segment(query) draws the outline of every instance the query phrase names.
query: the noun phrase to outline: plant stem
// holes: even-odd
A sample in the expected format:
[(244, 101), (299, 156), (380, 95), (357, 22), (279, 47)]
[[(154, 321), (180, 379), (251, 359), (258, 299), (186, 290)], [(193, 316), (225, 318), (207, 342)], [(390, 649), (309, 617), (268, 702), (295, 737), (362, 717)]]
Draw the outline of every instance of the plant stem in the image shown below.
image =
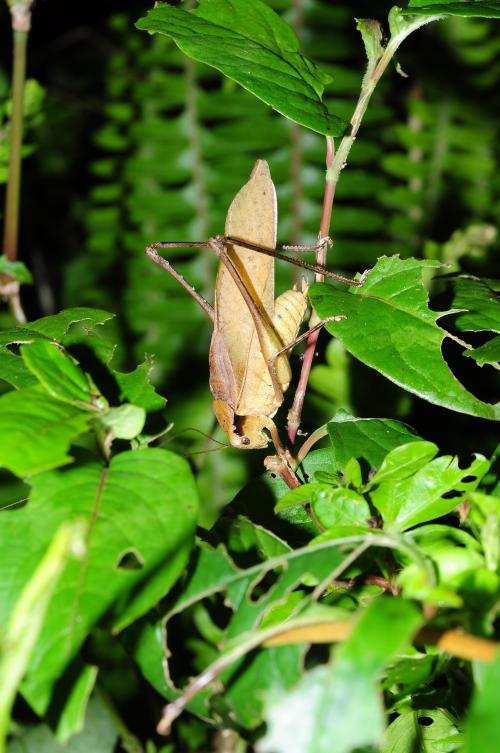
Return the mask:
[[(316, 344), (320, 333), (320, 329), (312, 333), (308, 339), (303, 358), (302, 367), (298, 385), (295, 394), (293, 404), (288, 414), (288, 437), (292, 447), (295, 442), (300, 424), (303, 405), (307, 388), (309, 376), (315, 353)], [(327, 136), (326, 168), (327, 167), (320, 225), (318, 237), (319, 245), (316, 255), (316, 265), (325, 266), (326, 262), (327, 244), (320, 242), (328, 236), (329, 231), (336, 184), (329, 177), (329, 171), (334, 159), (334, 145), (333, 138)], [(316, 282), (323, 282), (324, 276), (318, 273), (314, 275)]]
[[(20, 193), (21, 175), (21, 157), (23, 130), (23, 107), (26, 66), (26, 52), (28, 36), (31, 25), (31, 10), (32, 0), (24, 2), (15, 2), (10, 4), (13, 38), (12, 111), (10, 131), (9, 172), (6, 193), (3, 250), (8, 260), (17, 261), (18, 249)], [(19, 284), (9, 285), (9, 291), (5, 296), (8, 300), (11, 311), (18, 321), (26, 321), (19, 299)]]
[[(369, 63), (362, 82), (360, 94), (348, 128), (340, 143), (339, 149), (334, 154), (334, 143), (332, 137), (327, 137), (326, 169), (325, 184), (319, 234), (319, 241), (329, 236), (330, 225), (335, 191), (341, 172), (344, 168), (370, 100), (378, 82), (400, 45), (413, 31), (435, 20), (439, 20), (442, 16), (419, 17), (402, 24), (398, 28), (396, 23), (390, 39), (378, 58), (369, 59)], [(294, 445), (298, 432), (310, 372), (320, 331), (319, 330), (310, 336), (304, 355), (301, 372), (292, 407), (288, 415), (288, 435), (290, 446)], [(323, 243), (323, 247), (318, 250), (316, 264), (326, 266), (327, 245)], [(323, 282), (322, 275), (315, 275), (315, 282)]]

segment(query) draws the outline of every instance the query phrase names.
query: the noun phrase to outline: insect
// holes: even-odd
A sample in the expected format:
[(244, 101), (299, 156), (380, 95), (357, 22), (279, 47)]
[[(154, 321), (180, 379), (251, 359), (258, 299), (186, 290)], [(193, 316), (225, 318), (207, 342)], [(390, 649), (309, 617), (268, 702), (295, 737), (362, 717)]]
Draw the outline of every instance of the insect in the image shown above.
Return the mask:
[[(267, 162), (257, 159), (248, 181), (234, 197), (226, 217), (225, 234), (200, 243), (157, 242), (145, 249), (148, 256), (178, 280), (199, 304), (214, 324), (209, 354), (210, 385), (215, 416), (233, 447), (248, 449), (265, 448), (269, 442), (269, 433), (278, 449), (279, 438), (272, 418), (282, 403), (292, 377), (287, 352), (299, 341), (307, 337), (311, 330), (297, 339), (297, 335), (307, 309), (307, 285), (287, 291), (275, 299), (274, 270), (274, 257), (282, 258), (318, 272), (316, 267), (291, 259), (276, 252), (277, 215), (276, 193)], [(220, 262), (215, 288), (213, 307), (193, 289), (155, 249), (180, 246), (209, 247), (218, 255)], [(345, 278), (339, 278), (350, 284), (358, 284)], [(317, 323), (314, 330), (324, 323)]]

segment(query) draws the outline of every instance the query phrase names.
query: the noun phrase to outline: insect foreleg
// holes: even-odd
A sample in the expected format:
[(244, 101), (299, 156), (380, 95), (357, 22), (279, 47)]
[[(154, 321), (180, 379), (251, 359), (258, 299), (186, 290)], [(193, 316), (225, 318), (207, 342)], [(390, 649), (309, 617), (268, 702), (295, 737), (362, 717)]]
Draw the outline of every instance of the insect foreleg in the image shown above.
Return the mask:
[[(278, 252), (278, 251), (253, 244), (231, 236), (219, 236), (211, 240), (216, 240), (222, 243), (229, 243), (233, 245), (238, 245), (244, 248), (285, 261), (291, 264), (315, 273), (343, 283), (350, 286), (360, 287), (361, 282), (330, 271), (320, 265), (311, 264)], [(312, 250), (321, 248), (322, 244), (318, 246), (313, 246)]]
[[(170, 274), (191, 296), (200, 306), (212, 322), (214, 322), (214, 312), (213, 308), (175, 269), (169, 262), (157, 253), (156, 248), (164, 248), (177, 247), (182, 244), (177, 243), (173, 244), (161, 242), (156, 242), (145, 249), (145, 253), (152, 261)], [(199, 245), (205, 247), (209, 244), (204, 243)]]

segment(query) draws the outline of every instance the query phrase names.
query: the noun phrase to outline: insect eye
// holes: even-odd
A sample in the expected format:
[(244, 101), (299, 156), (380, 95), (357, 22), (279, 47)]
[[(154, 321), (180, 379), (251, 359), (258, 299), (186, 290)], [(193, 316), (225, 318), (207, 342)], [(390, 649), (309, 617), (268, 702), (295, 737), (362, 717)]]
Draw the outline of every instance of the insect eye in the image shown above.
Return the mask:
[(249, 437), (245, 436), (244, 435), (241, 439), (241, 443), (244, 445), (249, 445), (251, 441)]

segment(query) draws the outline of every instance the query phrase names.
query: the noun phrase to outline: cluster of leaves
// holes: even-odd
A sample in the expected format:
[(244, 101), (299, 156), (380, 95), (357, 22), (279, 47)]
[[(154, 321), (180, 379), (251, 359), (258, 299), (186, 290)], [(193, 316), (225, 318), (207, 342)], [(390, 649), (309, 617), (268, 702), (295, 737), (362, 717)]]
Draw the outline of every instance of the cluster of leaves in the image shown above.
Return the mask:
[[(33, 620), (39, 632), (22, 693), (36, 712), (44, 716), (54, 701), (56, 687), (64, 675), (66, 690), (63, 706), (52, 713), (62, 740), (77, 729), (96, 678), (96, 668), (81, 661), (80, 647), (98, 622), (104, 620), (115, 631), (131, 623), (157, 603), (182, 572), (190, 550), (197, 517), (197, 493), (187, 462), (167, 450), (148, 447), (149, 437), (143, 433), (147, 413), (161, 410), (165, 401), (155, 393), (148, 380), (149, 365), (145, 363), (129, 375), (114, 371), (108, 364), (112, 354), (98, 331), (111, 315), (96, 310), (74, 309), (2, 332), (2, 378), (14, 388), (0, 397), (0, 465), (30, 485), (28, 501), (19, 501), (20, 489), (11, 483), (3, 486), (1, 539), (2, 556), (1, 623), (14, 620), (5, 661), (27, 662), (32, 646), (13, 626)], [(62, 534), (72, 522), (81, 528), (78, 546), (66, 546), (67, 554), (77, 553), (51, 585), (52, 597), (48, 606), (45, 579), (39, 575), (39, 562), (55, 537)], [(113, 407), (88, 373), (82, 370), (66, 348), (70, 347), (91, 352), (101, 365), (99, 380), (118, 404)], [(61, 546), (53, 554), (52, 566), (62, 557)], [(23, 603), (28, 592), (33, 598)]]
[[(0, 750), (6, 735), (16, 690), (51, 727), (35, 724), (14, 728), (8, 752), (68, 749), (111, 753), (120, 737), (123, 750), (143, 750), (113, 707), (127, 707), (124, 674), (137, 698), (146, 695), (160, 716), (158, 698), (169, 702), (160, 731), (184, 708), (191, 713), (174, 725), (174, 740), (164, 745), (134, 717), (130, 726), (147, 739), (147, 751), (253, 749), (261, 753), (321, 753), (360, 750), (387, 753), (497, 751), (500, 734), (495, 701), (500, 665), (494, 642), (499, 581), (500, 482), (497, 455), (484, 452), (467, 457), (448, 455), (403, 422), (336, 413), (323, 429), (327, 444), (296, 461), (300, 486), (291, 490), (270, 472), (244, 483), (239, 458), (231, 482), (221, 481), (216, 460), (193, 476), (186, 460), (165, 447), (164, 402), (149, 383), (149, 360), (127, 374), (114, 368), (115, 340), (120, 333), (144, 334), (166, 373), (172, 373), (188, 338), (193, 357), (205, 350), (199, 323), (175, 288), (164, 306), (169, 280), (148, 266), (136, 251), (150, 239), (171, 236), (171, 222), (178, 222), (180, 240), (221, 230), (225, 205), (249, 172), (240, 155), (270, 147), (283, 182), (291, 148), (314, 162), (286, 209), (285, 226), (299, 197), (305, 233), (316, 226), (320, 152), (313, 132), (300, 136), (259, 103), (173, 50), (160, 36), (147, 44), (125, 35), (123, 49), (112, 58), (107, 123), (96, 138), (107, 155), (92, 165), (96, 177), (88, 260), (77, 260), (72, 272), (84, 295), (93, 293), (91, 281), (126, 275), (126, 311), (115, 328), (108, 313), (90, 308), (70, 309), (0, 333), (0, 467), (5, 468), (0, 503), (0, 624)], [(450, 345), (476, 373), (498, 367), (500, 316), (494, 282), (455, 273), (473, 243), (466, 232), (447, 246), (430, 248), (427, 257), (449, 255), (454, 274), (439, 276), (440, 261), (382, 255), (357, 289), (314, 284), (309, 295), (319, 317), (346, 316), (326, 327), (337, 338), (329, 353), (335, 365), (352, 357), (431, 405), (492, 422), (500, 409), (459, 381), (442, 353)], [(285, 115), (319, 133), (339, 133), (349, 113), (321, 98), (328, 76), (301, 52), (293, 32), (268, 4), (238, 0), (203, 0), (195, 12), (164, 5), (155, 7), (139, 26), (171, 36), (182, 51), (221, 71)], [(441, 13), (500, 16), (499, 2), (412, 2), (409, 9), (424, 21)], [(381, 155), (356, 142), (354, 179), (342, 176), (346, 201), (365, 196), (363, 185), (388, 185), (358, 168)], [(346, 21), (350, 14), (317, 0), (311, 4), (320, 61), (326, 55), (327, 21)], [(325, 366), (312, 379), (340, 404), (351, 404), (345, 369), (337, 374)], [(181, 271), (204, 284), (212, 263), (179, 252)], [(421, 25), (391, 10), (391, 39)], [(200, 415), (197, 398), (189, 397), (167, 415), (187, 418)], [(376, 32), (364, 37), (369, 58), (380, 43)], [(354, 80), (339, 70), (347, 94), (354, 90)], [(228, 140), (238, 140), (238, 159), (228, 154)], [(389, 110), (375, 107), (374, 122), (382, 122)], [(415, 230), (395, 224), (389, 232), (404, 235)], [(317, 644), (341, 640), (327, 655)], [(457, 176), (452, 158), (442, 180)], [(374, 262), (374, 247), (355, 258)], [(424, 280), (431, 289), (436, 310), (430, 308)], [(350, 220), (370, 223), (362, 209)], [(463, 201), (469, 204), (471, 187), (463, 185)], [(430, 201), (424, 186), (418, 204)], [(384, 216), (382, 202), (372, 216)]]

